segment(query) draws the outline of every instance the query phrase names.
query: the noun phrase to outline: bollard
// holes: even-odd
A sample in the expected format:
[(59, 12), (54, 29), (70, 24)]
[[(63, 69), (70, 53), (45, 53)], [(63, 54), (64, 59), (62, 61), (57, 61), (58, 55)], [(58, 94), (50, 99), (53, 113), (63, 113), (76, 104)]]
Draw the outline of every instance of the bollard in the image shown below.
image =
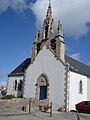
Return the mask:
[(80, 117), (77, 110), (77, 120), (80, 120)]
[(52, 117), (52, 103), (51, 101), (50, 110), (50, 117)]
[(31, 99), (29, 102), (29, 115), (31, 112)]

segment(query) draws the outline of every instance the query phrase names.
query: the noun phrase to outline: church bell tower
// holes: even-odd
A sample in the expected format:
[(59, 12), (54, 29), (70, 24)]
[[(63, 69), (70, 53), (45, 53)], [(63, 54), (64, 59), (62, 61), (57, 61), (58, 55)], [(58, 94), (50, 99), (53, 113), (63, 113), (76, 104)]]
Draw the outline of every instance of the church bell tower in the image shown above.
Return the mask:
[(34, 62), (32, 61), (36, 59), (35, 58), (39, 52), (43, 47), (44, 45), (48, 43), (48, 47), (53, 50), (54, 53), (55, 51), (56, 56), (64, 62), (65, 53), (64, 52), (65, 44), (64, 40), (63, 31), (62, 25), (60, 21), (58, 23), (57, 33), (55, 36), (54, 29), (54, 20), (52, 16), (51, 1), (49, 0), (49, 3), (46, 15), (46, 17), (43, 23), (43, 29), (42, 34), (39, 33), (41, 32), (37, 30), (35, 37), (35, 39), (33, 45), (32, 52), (32, 56), (31, 61)]

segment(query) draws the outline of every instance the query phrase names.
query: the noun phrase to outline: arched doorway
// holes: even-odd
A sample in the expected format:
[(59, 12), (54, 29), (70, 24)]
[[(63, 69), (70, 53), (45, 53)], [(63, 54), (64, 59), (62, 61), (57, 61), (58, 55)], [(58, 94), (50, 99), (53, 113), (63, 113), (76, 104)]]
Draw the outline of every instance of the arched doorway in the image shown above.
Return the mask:
[(43, 100), (48, 98), (48, 93), (49, 87), (48, 89), (49, 83), (48, 82), (48, 78), (45, 74), (41, 74), (37, 80), (36, 87), (36, 99), (39, 100)]

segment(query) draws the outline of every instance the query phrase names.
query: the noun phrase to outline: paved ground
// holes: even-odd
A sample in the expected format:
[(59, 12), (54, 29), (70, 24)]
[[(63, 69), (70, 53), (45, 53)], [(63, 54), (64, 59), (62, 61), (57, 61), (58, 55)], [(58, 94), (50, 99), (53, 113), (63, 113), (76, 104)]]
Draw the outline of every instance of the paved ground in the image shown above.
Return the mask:
[(77, 117), (77, 113), (75, 112), (68, 112), (70, 113), (61, 112), (63, 113), (57, 112), (54, 111), (52, 115), (52, 116), (51, 118), (49, 113), (39, 112), (41, 111), (34, 112), (30, 114), (26, 113), (21, 110), (20, 106), (15, 106), (11, 105), (11, 106), (6, 105), (8, 106), (1, 105), (0, 108), (0, 120), (90, 120), (90, 114), (83, 114), (79, 113), (79, 118)]
[(80, 114), (80, 119), (78, 119), (76, 113), (53, 113), (53, 116), (52, 117), (48, 116), (50, 115), (46, 113), (36, 112), (33, 114), (18, 114), (6, 115), (2, 115), (0, 116), (0, 120), (90, 120), (90, 114)]

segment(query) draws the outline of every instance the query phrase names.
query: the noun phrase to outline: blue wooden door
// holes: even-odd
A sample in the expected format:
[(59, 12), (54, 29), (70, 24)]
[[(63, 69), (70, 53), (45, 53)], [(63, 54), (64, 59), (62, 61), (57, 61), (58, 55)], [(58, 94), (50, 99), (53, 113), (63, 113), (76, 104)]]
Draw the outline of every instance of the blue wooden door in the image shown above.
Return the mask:
[(40, 86), (40, 98), (38, 99), (43, 100), (47, 98), (47, 86)]

